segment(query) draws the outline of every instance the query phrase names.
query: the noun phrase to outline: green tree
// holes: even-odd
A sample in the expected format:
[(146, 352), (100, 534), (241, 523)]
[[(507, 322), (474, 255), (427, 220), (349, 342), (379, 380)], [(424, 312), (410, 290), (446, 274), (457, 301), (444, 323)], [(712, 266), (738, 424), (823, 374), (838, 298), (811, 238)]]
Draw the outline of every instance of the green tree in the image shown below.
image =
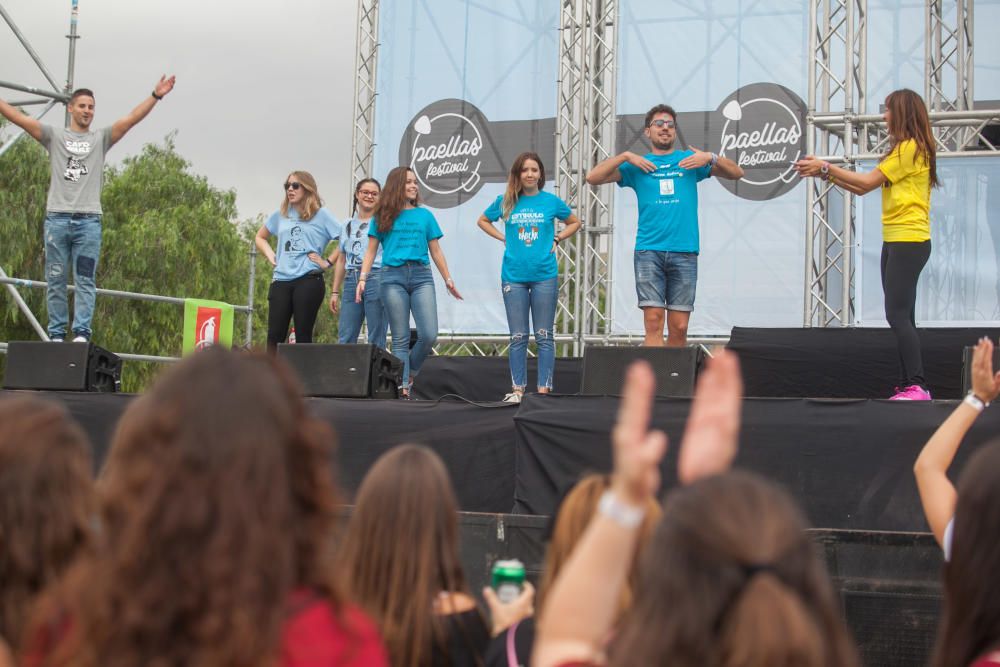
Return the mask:
[[(162, 144), (147, 144), (139, 155), (126, 158), (118, 167), (107, 167), (102, 202), (104, 209), (102, 251), (97, 274), (98, 287), (167, 296), (213, 299), (235, 304), (248, 302), (249, 259), (252, 240), (261, 218), (238, 223), (234, 192), (215, 189), (204, 177), (191, 173), (190, 164), (176, 152), (173, 137), (167, 136)], [(10, 275), (44, 281), (42, 234), (49, 174), (47, 154), (35, 141), (22, 139), (0, 159), (0, 266)], [(177, 305), (98, 297), (94, 320), (94, 342), (112, 351), (167, 356), (179, 356), (182, 340), (183, 308)], [(0, 297), (0, 340), (29, 340), (38, 338), (5, 289)], [(271, 268), (261, 256), (257, 256), (253, 345), (262, 346), (266, 335), (267, 290), (271, 279)], [(123, 382), (125, 391), (140, 391), (159, 370), (159, 365), (126, 361)], [(21, 288), (20, 292), (44, 326), (46, 318), (43, 290)], [(318, 342), (336, 341), (334, 321), (324, 306), (317, 328)], [(244, 343), (245, 315), (236, 313), (234, 340)]]

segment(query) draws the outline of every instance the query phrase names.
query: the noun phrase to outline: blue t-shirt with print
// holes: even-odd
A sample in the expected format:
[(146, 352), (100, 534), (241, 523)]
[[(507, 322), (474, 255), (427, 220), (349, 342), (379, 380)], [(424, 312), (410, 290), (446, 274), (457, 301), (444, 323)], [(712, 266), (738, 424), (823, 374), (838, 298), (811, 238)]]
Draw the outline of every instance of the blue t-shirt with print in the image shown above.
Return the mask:
[(428, 242), (442, 237), (443, 233), (432, 213), (426, 208), (419, 207), (402, 210), (394, 222), (391, 230), (387, 233), (378, 232), (377, 223), (369, 226), (368, 234), (379, 239), (383, 247), (382, 263), (386, 266), (400, 266), (411, 261), (429, 265)]
[(631, 188), (635, 191), (638, 203), (638, 226), (635, 250), (648, 250), (699, 253), (698, 202), (697, 183), (711, 175), (711, 164), (695, 169), (685, 169), (678, 166), (680, 161), (694, 153), (689, 150), (676, 150), (664, 155), (648, 154), (643, 156), (658, 168), (649, 174), (627, 162), (619, 166), (621, 177), (618, 186)]
[(287, 216), (281, 215), (280, 211), (273, 213), (264, 225), (272, 235), (277, 237), (276, 265), (273, 276), (274, 281), (288, 281), (297, 279), (313, 271), (322, 271), (321, 267), (310, 260), (307, 255), (312, 252), (322, 255), (327, 245), (340, 237), (341, 225), (326, 208), (320, 208), (309, 221), (301, 220), (296, 209), (290, 207)]
[[(369, 242), (369, 229), (373, 220), (361, 220), (352, 216), (343, 226), (339, 241), (341, 251), (345, 257), (345, 267), (349, 270), (360, 270)], [(382, 262), (382, 248), (380, 244), (371, 269), (379, 269)]]
[[(524, 283), (546, 280), (556, 277), (558, 273), (556, 256), (552, 249), (555, 232), (555, 219), (564, 220), (571, 215), (571, 210), (565, 202), (551, 193), (540, 191), (535, 195), (519, 197), (509, 216), (505, 221), (505, 250), (502, 265), (501, 281)], [(482, 214), (492, 222), (502, 217), (502, 194)]]

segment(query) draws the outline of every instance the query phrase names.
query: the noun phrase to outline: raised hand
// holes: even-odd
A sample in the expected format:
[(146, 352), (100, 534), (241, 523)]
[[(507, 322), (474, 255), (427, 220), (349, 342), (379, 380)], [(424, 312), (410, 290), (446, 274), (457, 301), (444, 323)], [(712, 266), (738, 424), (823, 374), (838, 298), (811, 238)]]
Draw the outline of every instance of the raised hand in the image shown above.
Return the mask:
[(496, 636), (517, 622), (534, 614), (534, 606), (535, 590), (531, 582), (525, 581), (522, 591), (516, 599), (508, 603), (502, 602), (490, 586), (483, 589), (483, 596), (489, 608), (492, 624), (492, 635)]
[(824, 161), (812, 156), (807, 156), (794, 163), (794, 168), (801, 177), (812, 177), (820, 175)]
[(658, 492), (661, 480), (659, 464), (667, 448), (667, 435), (660, 430), (649, 430), (654, 400), (655, 379), (649, 364), (641, 361), (632, 364), (627, 371), (617, 420), (612, 432), (614, 467), (611, 486), (617, 497), (630, 504), (641, 506)]
[(972, 391), (981, 400), (987, 403), (993, 402), (1000, 393), (1000, 372), (994, 372), (992, 363), (994, 346), (989, 338), (985, 337), (980, 339), (974, 350), (972, 364)]
[(736, 354), (720, 348), (708, 362), (699, 377), (678, 456), (678, 477), (681, 483), (688, 484), (701, 478), (726, 471), (730, 466), (737, 452), (743, 385)]
[(168, 78), (164, 74), (154, 88), (154, 90), (159, 97), (162, 97), (172, 91), (176, 81), (176, 76), (172, 75)]

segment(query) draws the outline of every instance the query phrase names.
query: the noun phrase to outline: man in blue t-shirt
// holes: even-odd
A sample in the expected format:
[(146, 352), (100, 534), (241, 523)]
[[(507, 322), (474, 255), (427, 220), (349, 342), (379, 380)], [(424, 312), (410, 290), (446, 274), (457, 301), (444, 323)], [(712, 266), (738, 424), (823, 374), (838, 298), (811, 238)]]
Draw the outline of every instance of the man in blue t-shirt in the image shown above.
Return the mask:
[(675, 148), (676, 132), (676, 114), (671, 106), (660, 104), (649, 110), (645, 116), (644, 133), (651, 143), (651, 152), (643, 156), (627, 151), (598, 163), (587, 175), (587, 182), (592, 185), (615, 183), (634, 190), (638, 201), (638, 227), (634, 258), (638, 305), (644, 313), (645, 346), (664, 346), (663, 333), (665, 321), (668, 329), (667, 346), (681, 347), (686, 344), (687, 328), (695, 297), (699, 246), (697, 183), (713, 175), (736, 180), (744, 175), (743, 169), (730, 159), (689, 147), (685, 150)]

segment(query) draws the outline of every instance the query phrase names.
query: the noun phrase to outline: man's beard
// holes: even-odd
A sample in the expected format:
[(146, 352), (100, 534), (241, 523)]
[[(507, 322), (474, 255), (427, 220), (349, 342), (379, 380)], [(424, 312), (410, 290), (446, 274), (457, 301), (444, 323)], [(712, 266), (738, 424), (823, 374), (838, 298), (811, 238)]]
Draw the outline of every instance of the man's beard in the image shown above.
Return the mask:
[(651, 138), (651, 144), (655, 149), (660, 150), (668, 151), (673, 149), (674, 145), (675, 139), (671, 139), (667, 142), (663, 143), (659, 142), (656, 138)]

